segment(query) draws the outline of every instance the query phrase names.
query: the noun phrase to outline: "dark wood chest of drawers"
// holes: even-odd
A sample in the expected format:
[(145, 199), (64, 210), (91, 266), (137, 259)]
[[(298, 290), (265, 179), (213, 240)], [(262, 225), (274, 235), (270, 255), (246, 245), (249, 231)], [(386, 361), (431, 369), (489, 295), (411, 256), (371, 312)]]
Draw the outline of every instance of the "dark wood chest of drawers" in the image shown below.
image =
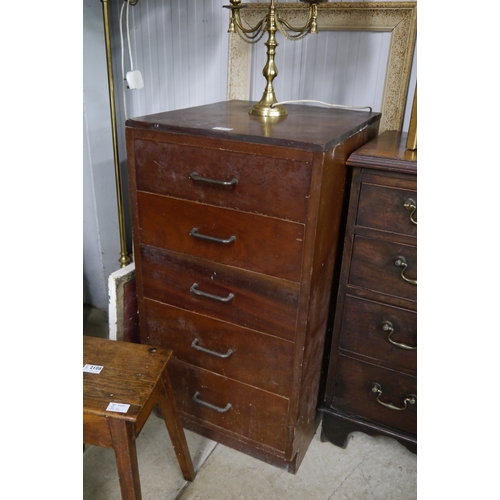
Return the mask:
[(334, 315), (334, 326), (323, 410), (322, 439), (346, 447), (348, 434), (353, 431), (362, 431), (372, 435), (384, 434), (395, 438), (416, 453), (417, 406), (416, 402), (417, 386), (417, 326), (416, 315), (417, 293), (417, 224), (416, 217), (417, 195), (417, 168), (416, 153), (405, 149), (406, 135), (396, 132), (386, 132), (350, 155), (347, 164), (353, 168), (353, 175), (338, 297)]
[(250, 102), (230, 101), (127, 120), (126, 128), (141, 342), (166, 346), (175, 352), (169, 370), (184, 425), (195, 432), (295, 473), (319, 424), (318, 396), (332, 282), (335, 269), (340, 270), (341, 226), (345, 210), (346, 162), (349, 154), (376, 135), (380, 114), (289, 105), (289, 116), (277, 121), (263, 121), (248, 114)]

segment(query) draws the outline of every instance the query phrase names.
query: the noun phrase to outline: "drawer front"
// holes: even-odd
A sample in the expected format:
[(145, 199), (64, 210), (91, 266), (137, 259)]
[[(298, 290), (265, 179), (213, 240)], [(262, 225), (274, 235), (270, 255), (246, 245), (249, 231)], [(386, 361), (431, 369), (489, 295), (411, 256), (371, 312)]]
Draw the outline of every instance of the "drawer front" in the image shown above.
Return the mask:
[[(406, 410), (404, 401), (406, 397), (417, 394), (417, 383), (416, 378), (411, 376), (352, 359), (345, 356), (339, 355), (334, 391), (333, 406), (338, 409), (353, 413), (372, 421), (395, 428), (413, 435), (417, 433), (417, 404), (406, 403)], [(378, 385), (383, 394), (379, 395), (373, 391), (374, 384)], [(388, 404), (400, 409), (388, 408), (381, 403)]]
[(412, 236), (417, 236), (417, 227), (416, 223), (417, 214), (416, 210), (417, 202), (417, 192), (399, 188), (362, 183), (360, 194), (356, 224), (360, 226), (388, 232)]
[(179, 360), (273, 393), (286, 397), (290, 397), (290, 368), (293, 363), (293, 343), (284, 340), (186, 311), (146, 299), (145, 306), (148, 344), (163, 346), (173, 350), (174, 356)]
[[(287, 430), (288, 399), (280, 397), (199, 368), (181, 362), (173, 358), (167, 366), (180, 412), (192, 417), (204, 423), (230, 431), (260, 444), (268, 446), (281, 451), (285, 450)], [(217, 408), (206, 407), (201, 402), (207, 403)], [(198, 403), (192, 398), (197, 393)]]
[[(306, 218), (311, 177), (311, 163), (291, 160), (239, 153), (225, 150), (193, 147), (167, 143), (136, 139), (134, 143), (136, 167), (137, 189), (141, 190), (250, 212), (265, 214), (294, 221), (306, 222)], [(201, 179), (207, 179), (227, 183), (229, 185), (207, 182)], [(194, 172), (199, 178), (193, 177)]]
[(349, 284), (382, 293), (415, 301), (417, 300), (417, 284), (410, 283), (404, 279), (416, 280), (417, 274), (417, 248), (413, 246), (400, 244), (393, 242), (373, 239), (360, 236), (355, 236), (354, 240), (350, 273), (349, 278)]
[(141, 243), (147, 244), (249, 270), (293, 281), (300, 281), (304, 232), (304, 225), (288, 221), (225, 209), (217, 207), (140, 192), (138, 196), (138, 211)]
[(140, 250), (144, 296), (180, 308), (289, 340), (294, 340), (299, 296), (299, 284), (253, 273), (182, 255), (143, 245)]
[(378, 360), (390, 367), (416, 373), (417, 367), (417, 314), (413, 311), (346, 295), (340, 340), (340, 349)]

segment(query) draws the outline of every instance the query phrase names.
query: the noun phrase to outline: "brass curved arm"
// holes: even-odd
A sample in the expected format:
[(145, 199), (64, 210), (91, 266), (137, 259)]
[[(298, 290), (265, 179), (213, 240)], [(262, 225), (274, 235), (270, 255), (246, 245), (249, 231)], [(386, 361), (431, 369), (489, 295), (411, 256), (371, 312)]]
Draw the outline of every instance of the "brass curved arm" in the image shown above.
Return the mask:
[(292, 31), (298, 33), (302, 33), (306, 30), (310, 29), (311, 27), (311, 22), (314, 16), (312, 8), (309, 12), (308, 18), (306, 22), (303, 27), (297, 28), (292, 26), (285, 20), (280, 17), (278, 13), (277, 18), (277, 19), (287, 30)]
[[(306, 22), (302, 27), (298, 28), (291, 25), (285, 20), (280, 17), (277, 11), (277, 21), (288, 30), (300, 34), (296, 36), (300, 36), (306, 33), (317, 33), (317, 4), (311, 4), (309, 11), (308, 18)], [(295, 37), (289, 35), (290, 40)]]
[(238, 28), (240, 34), (243, 34), (245, 39), (248, 41), (257, 41), (257, 36), (259, 40), (265, 31), (265, 26), (267, 26), (268, 16), (266, 16), (262, 19), (253, 27), (244, 27), (241, 20), (240, 11), (241, 9), (246, 7), (246, 5), (241, 5), (239, 1), (231, 1), (232, 5), (223, 5), (224, 8), (230, 9), (230, 22), (228, 32), (233, 33), (237, 32), (236, 27)]
[[(245, 28), (242, 23), (238, 8), (235, 12), (234, 21), (241, 32), (245, 33), (246, 37), (253, 39), (257, 37), (261, 32), (263, 30), (263, 26), (267, 25), (268, 16), (266, 16), (254, 27)], [(250, 32), (252, 35), (250, 36)]]

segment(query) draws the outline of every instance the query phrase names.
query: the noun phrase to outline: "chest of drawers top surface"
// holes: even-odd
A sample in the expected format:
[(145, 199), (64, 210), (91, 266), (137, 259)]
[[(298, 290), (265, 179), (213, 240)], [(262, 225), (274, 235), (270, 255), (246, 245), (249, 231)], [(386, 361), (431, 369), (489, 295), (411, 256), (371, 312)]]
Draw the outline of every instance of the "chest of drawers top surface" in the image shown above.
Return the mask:
[(358, 112), (300, 105), (288, 105), (288, 116), (276, 119), (263, 119), (249, 115), (248, 110), (253, 103), (248, 101), (233, 100), (139, 117), (127, 120), (126, 125), (135, 128), (178, 133), (182, 133), (218, 139), (229, 139), (274, 146), (295, 147), (316, 151), (325, 151), (345, 138), (380, 119), (380, 113)]
[(392, 171), (415, 175), (417, 174), (417, 151), (408, 150), (405, 146), (408, 134), (395, 131), (386, 131), (386, 132), (363, 146), (357, 150), (351, 155), (346, 163), (350, 166), (357, 167), (364, 167), (378, 169), (388, 172)]

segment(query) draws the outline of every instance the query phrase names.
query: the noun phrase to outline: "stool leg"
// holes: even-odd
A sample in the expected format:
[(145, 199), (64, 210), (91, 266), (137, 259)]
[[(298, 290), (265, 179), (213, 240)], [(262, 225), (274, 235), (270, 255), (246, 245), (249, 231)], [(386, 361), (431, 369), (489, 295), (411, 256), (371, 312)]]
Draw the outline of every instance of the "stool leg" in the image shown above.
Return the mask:
[(135, 439), (135, 428), (134, 423), (112, 418), (108, 418), (109, 426), (113, 442), (121, 490), (122, 500), (142, 500)]
[(164, 377), (161, 382), (164, 389), (160, 393), (158, 402), (177, 457), (178, 462), (184, 478), (188, 481), (193, 481), (195, 477), (195, 473), (185, 435), (179, 415), (176, 400), (168, 377)]

